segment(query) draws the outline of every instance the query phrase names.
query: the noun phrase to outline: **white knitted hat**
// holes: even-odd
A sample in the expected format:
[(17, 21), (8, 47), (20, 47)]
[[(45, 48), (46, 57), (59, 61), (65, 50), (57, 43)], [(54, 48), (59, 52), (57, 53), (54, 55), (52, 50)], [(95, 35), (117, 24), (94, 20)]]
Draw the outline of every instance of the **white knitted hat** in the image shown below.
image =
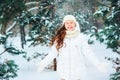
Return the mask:
[(73, 15), (66, 15), (63, 19), (63, 23), (61, 24), (65, 25), (63, 24), (68, 20), (73, 20), (75, 22), (76, 26), (76, 31), (77, 29), (80, 33), (80, 29), (79, 24), (76, 19)]
[(72, 15), (66, 15), (63, 19), (63, 24), (68, 20), (72, 20), (76, 23), (77, 22), (75, 17)]

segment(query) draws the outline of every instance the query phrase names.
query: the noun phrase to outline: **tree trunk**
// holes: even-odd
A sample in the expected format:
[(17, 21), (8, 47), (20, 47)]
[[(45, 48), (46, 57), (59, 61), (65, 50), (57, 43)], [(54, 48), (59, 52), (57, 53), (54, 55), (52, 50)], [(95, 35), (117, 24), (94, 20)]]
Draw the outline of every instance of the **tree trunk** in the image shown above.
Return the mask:
[(57, 69), (57, 64), (56, 57), (53, 61), (54, 66), (53, 70), (56, 71)]
[(6, 29), (7, 23), (5, 23), (2, 27), (0, 33), (2, 34), (6, 34)]
[(21, 38), (21, 44), (22, 48), (24, 48), (24, 44), (26, 44), (25, 35), (25, 31), (24, 26), (20, 26), (20, 30)]

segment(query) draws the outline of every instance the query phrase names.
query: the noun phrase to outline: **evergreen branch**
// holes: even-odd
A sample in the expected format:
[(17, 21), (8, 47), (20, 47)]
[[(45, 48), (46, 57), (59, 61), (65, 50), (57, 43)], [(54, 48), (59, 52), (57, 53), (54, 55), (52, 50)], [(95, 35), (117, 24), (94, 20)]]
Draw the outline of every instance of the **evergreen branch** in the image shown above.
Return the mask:
[(1, 53), (0, 54), (1, 55), (7, 51), (9, 49), (7, 48)]

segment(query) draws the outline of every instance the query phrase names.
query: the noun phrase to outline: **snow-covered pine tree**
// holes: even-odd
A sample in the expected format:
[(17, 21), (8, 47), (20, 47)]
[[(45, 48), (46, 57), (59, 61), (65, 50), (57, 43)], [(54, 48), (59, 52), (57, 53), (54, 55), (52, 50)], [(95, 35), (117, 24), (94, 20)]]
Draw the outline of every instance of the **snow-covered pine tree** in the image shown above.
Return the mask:
[[(58, 16), (54, 13), (55, 8), (54, 1), (50, 0), (44, 0), (38, 1), (38, 0), (30, 2), (28, 1), (24, 4), (24, 0), (20, 2), (16, 1), (17, 0), (8, 1), (8, 2), (5, 0), (6, 1), (2, 1), (0, 9), (0, 29), (2, 34), (0, 36), (0, 44), (4, 46), (4, 50), (0, 55), (4, 54), (6, 51), (12, 54), (12, 55), (26, 54), (26, 52), (17, 49), (11, 44), (13, 43), (7, 43), (7, 41), (9, 38), (10, 34), (7, 34), (11, 31), (17, 26), (14, 25), (20, 26), (20, 28), (21, 39), (22, 46), (23, 48), (26, 42), (27, 41), (31, 41), (31, 45), (34, 46), (38, 44), (46, 44), (51, 40), (49, 40), (52, 35), (55, 34), (54, 31), (54, 30), (58, 28), (56, 27), (59, 22)], [(10, 66), (4, 65), (5, 64), (7, 64), (8, 62), (11, 62), (11, 60), (7, 59), (7, 62), (7, 63), (6, 62), (6, 59), (4, 62), (0, 62), (1, 67), (0, 68), (0, 79), (8, 79), (13, 78), (17, 76), (17, 68), (18, 66), (12, 61), (12, 64), (10, 63)], [(35, 58), (39, 56), (41, 56), (42, 55), (38, 53), (38, 54), (31, 56), (33, 57), (28, 57), (25, 55), (24, 56), (28, 61), (32, 59), (30, 58)], [(14, 67), (11, 72), (11, 74), (16, 74), (13, 76), (8, 74), (10, 70), (8, 70), (5, 68), (7, 67)], [(9, 23), (9, 21), (14, 21), (14, 22), (8, 29), (8, 25), (5, 25)], [(25, 32), (26, 26), (29, 26), (28, 34)], [(3, 13), (7, 11), (7, 13), (8, 11), (10, 15)], [(27, 34), (27, 38), (29, 35), (29, 38), (26, 39), (26, 34)], [(24, 9), (23, 10), (23, 5), (25, 5)], [(6, 69), (7, 71), (6, 72), (3, 70)], [(10, 13), (14, 14), (12, 15), (12, 17)], [(7, 78), (5, 75), (7, 74)], [(21, 6), (22, 6), (22, 7), (18, 7)], [(17, 11), (16, 9), (17, 6)], [(14, 12), (15, 9), (15, 14)], [(5, 14), (7, 15), (2, 15)], [(5, 18), (8, 17), (10, 18)], [(27, 6), (27, 10), (26, 8)], [(12, 7), (12, 11), (11, 9)], [(9, 6), (6, 6), (7, 5)], [(28, 6), (29, 5), (31, 6)]]
[[(17, 64), (16, 64), (14, 60), (5, 59), (3, 62), (1, 59), (0, 64), (0, 79), (3, 80), (9, 80), (10, 78), (14, 78), (18, 75), (17, 74), (18, 69), (19, 69)], [(13, 55), (25, 54), (25, 52), (17, 49), (15, 48), (13, 48), (15, 47), (11, 45), (6, 41), (10, 38), (8, 37), (12, 35), (12, 33), (6, 33), (6, 35), (1, 35), (0, 33), (0, 45), (3, 45), (4, 47), (4, 51), (0, 53), (0, 60), (3, 53), (4, 54), (6, 52), (8, 52)]]
[[(34, 46), (40, 44), (48, 44), (50, 38), (53, 34), (54, 32), (52, 33), (56, 27), (59, 21), (58, 16), (55, 15), (55, 5), (54, 3), (56, 2), (49, 0), (42, 0), (38, 2), (37, 5), (36, 7), (36, 5), (31, 8), (27, 10), (22, 12), (22, 13), (18, 18), (17, 16), (16, 20), (19, 24), (23, 32), (24, 33), (24, 27), (29, 26), (28, 31), (27, 29), (28, 33), (26, 33), (29, 38), (25, 39), (22, 40), (22, 44), (23, 42), (22, 47), (25, 43), (25, 41), (30, 41), (32, 46)], [(28, 6), (32, 6), (28, 3), (31, 3), (29, 2), (25, 4)], [(20, 37), (23, 38), (27, 36), (22, 36), (24, 37)], [(24, 35), (24, 34), (20, 34), (23, 35)]]
[[(107, 2), (106, 2), (107, 4), (103, 4), (103, 5), (98, 7), (98, 9), (94, 14), (95, 17), (101, 17), (103, 19), (104, 23), (104, 28), (99, 31), (97, 31), (99, 32), (92, 34), (96, 36), (96, 39), (103, 43), (105, 43), (107, 46), (107, 48), (111, 48), (112, 50), (120, 55), (120, 0), (107, 0)], [(111, 76), (110, 80), (119, 80), (120, 78), (120, 58), (116, 58), (115, 60), (111, 58), (106, 58), (109, 60), (113, 61), (114, 64), (118, 66), (116, 68), (115, 66), (116, 71), (113, 75), (112, 73)]]
[[(20, 12), (21, 14), (21, 10), (22, 12), (24, 8), (25, 10), (24, 1), (25, 0), (18, 0), (20, 1), (16, 0), (0, 0), (0, 46), (3, 46), (4, 50), (4, 51), (0, 53), (0, 80), (8, 80), (12, 78), (15, 78), (17, 75), (18, 67), (16, 63), (15, 62), (15, 61), (7, 59), (3, 60), (1, 60), (2, 55), (7, 52), (8, 52), (13, 55), (25, 54), (25, 52), (17, 49), (12, 45), (12, 43), (10, 44), (7, 42), (9, 38), (12, 34), (13, 33), (9, 32), (9, 30), (7, 31), (9, 23), (8, 25), (8, 23), (12, 21), (14, 17), (16, 17)], [(1, 52), (1, 48), (0, 50)]]
[(119, 55), (120, 53), (119, 49), (120, 45), (120, 7), (118, 2), (120, 1), (118, 0), (114, 0), (116, 1), (110, 0), (109, 0), (111, 4), (103, 6), (99, 6), (98, 9), (94, 14), (94, 16), (98, 17), (102, 17), (102, 18), (104, 21), (104, 28), (100, 31), (97, 33), (96, 32), (96, 36), (98, 39), (99, 40), (102, 42), (106, 42), (104, 43), (107, 44), (107, 48), (112, 48), (113, 50), (114, 51), (118, 53)]
[(15, 17), (21, 13), (21, 11), (23, 11), (25, 9), (24, 0), (19, 0), (19, 2), (16, 0), (1, 0), (0, 3), (0, 26), (1, 24), (0, 29), (0, 33), (2, 34), (6, 34), (6, 30), (8, 27), (8, 23)]
[(6, 60), (2, 63), (1, 61), (0, 64), (0, 80), (10, 80), (8, 79), (13, 78), (17, 76), (17, 72), (19, 68), (18, 69), (18, 65), (15, 64), (14, 60)]

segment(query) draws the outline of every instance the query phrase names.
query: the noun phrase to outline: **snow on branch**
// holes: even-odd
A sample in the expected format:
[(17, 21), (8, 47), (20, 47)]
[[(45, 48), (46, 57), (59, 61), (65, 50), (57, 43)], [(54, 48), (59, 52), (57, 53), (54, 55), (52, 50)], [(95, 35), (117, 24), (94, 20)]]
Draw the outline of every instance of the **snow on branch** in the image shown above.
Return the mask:
[(14, 28), (17, 22), (15, 20), (12, 25), (5, 31), (8, 32)]
[(39, 9), (39, 7), (34, 7), (32, 8), (31, 8), (28, 10), (29, 12), (33, 10)]
[(27, 5), (35, 4), (39, 4), (40, 3), (35, 1), (33, 2), (29, 2), (24, 5), (28, 6)]

